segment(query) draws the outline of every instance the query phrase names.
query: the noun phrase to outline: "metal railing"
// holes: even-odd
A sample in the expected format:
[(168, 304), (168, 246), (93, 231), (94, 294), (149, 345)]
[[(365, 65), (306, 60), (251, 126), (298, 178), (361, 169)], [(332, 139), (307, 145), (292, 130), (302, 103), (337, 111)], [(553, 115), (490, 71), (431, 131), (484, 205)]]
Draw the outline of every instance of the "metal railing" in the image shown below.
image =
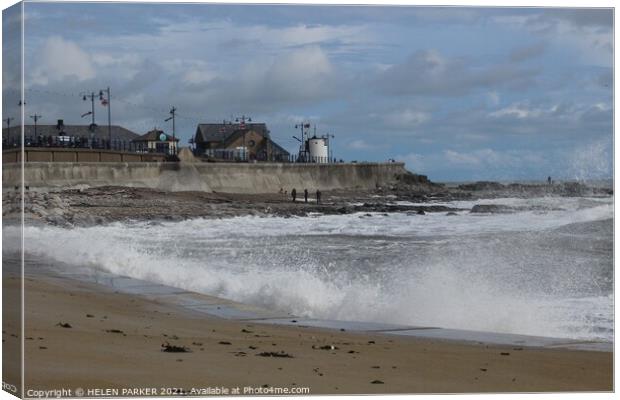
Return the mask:
[[(86, 149), (109, 150), (140, 153), (151, 153), (166, 154), (166, 151), (156, 151), (158, 149), (148, 148), (145, 143), (135, 142), (129, 140), (115, 139), (110, 140), (97, 138), (89, 138), (85, 136), (43, 136), (41, 135), (36, 137), (28, 136), (24, 138), (24, 147), (51, 148), (67, 148)], [(21, 138), (12, 138), (9, 140), (5, 138), (2, 142), (2, 146), (4, 150), (20, 148), (22, 144)]]
[(301, 156), (297, 154), (290, 155), (284, 154), (274, 154), (270, 156), (264, 153), (260, 153), (255, 156), (238, 149), (208, 149), (200, 150), (195, 150), (195, 155), (209, 158), (217, 161), (240, 162), (262, 161), (267, 162), (299, 163), (314, 164), (329, 164), (344, 163), (345, 160), (327, 157), (313, 157), (305, 155)]

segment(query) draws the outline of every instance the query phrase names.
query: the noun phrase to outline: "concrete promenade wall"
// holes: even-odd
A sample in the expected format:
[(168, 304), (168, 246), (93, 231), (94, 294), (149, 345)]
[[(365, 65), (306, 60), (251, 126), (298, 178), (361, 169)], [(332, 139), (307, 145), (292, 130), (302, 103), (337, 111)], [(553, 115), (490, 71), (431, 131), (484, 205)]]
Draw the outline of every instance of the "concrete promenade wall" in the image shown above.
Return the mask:
[[(24, 164), (24, 172), (25, 184), (31, 187), (64, 188), (80, 186), (103, 186), (107, 185), (145, 187), (174, 191), (187, 190), (232, 193), (273, 193), (282, 188), (288, 191), (295, 187), (299, 192), (306, 188), (311, 191), (318, 189), (324, 190), (337, 189), (369, 189), (395, 182), (396, 176), (406, 172), (402, 163), (383, 163), (307, 164), (269, 163), (244, 164), (234, 163), (156, 163), (144, 162), (126, 163), (116, 162), (112, 163), (98, 162), (89, 163), (79, 162), (30, 162)], [(21, 163), (4, 163), (3, 168), (3, 186), (10, 186), (18, 184), (21, 174)]]

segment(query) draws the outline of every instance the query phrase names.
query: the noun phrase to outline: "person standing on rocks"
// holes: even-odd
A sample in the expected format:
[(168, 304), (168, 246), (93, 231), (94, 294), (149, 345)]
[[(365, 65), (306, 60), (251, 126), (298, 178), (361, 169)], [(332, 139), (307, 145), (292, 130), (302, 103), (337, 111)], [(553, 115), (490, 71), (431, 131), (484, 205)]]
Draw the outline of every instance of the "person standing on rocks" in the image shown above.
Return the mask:
[(297, 201), (296, 200), (296, 197), (297, 193), (295, 188), (293, 188), (291, 192), (293, 202)]
[(319, 189), (317, 189), (316, 192), (316, 199), (317, 205), (320, 204), (321, 198), (321, 193)]
[(305, 203), (308, 203), (308, 190), (306, 189), (304, 189), (304, 199)]

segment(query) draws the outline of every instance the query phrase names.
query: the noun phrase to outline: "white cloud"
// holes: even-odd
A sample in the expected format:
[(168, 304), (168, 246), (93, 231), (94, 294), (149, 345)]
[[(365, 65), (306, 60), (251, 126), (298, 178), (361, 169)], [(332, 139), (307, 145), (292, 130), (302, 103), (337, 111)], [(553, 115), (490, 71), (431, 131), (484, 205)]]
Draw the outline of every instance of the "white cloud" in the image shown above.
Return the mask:
[(454, 165), (479, 166), (483, 161), (483, 155), (479, 154), (471, 154), (463, 153), (448, 149), (444, 151), (444, 156), (447, 162)]
[(417, 110), (409, 109), (400, 110), (391, 112), (385, 115), (384, 120), (385, 124), (389, 127), (393, 127), (401, 129), (407, 129), (415, 127), (429, 121), (431, 117), (429, 113)]
[(500, 117), (514, 117), (520, 119), (535, 118), (540, 117), (546, 114), (550, 114), (558, 111), (559, 107), (556, 103), (548, 108), (536, 107), (531, 106), (526, 102), (518, 102), (490, 113), (489, 116), (497, 118)]
[(377, 147), (367, 143), (365, 140), (361, 139), (356, 139), (358, 140), (354, 140), (348, 144), (348, 147), (355, 150), (367, 150), (372, 149)]
[(485, 88), (511, 87), (516, 88), (529, 86), (537, 72), (530, 68), (525, 68), (515, 63), (503, 63), (488, 65), (476, 65), (474, 60), (462, 57), (447, 57), (441, 54), (436, 50), (429, 50), (417, 51), (409, 56), (404, 62), (391, 66), (381, 73), (375, 83), (379, 91), (389, 94), (399, 95), (456, 96), (465, 95), (476, 89)]
[(58, 81), (68, 78), (84, 81), (95, 77), (95, 68), (91, 56), (83, 50), (73, 41), (66, 40), (59, 36), (52, 36), (45, 41), (40, 55), (36, 57), (38, 61), (32, 69), (32, 76), (27, 80), (26, 84), (48, 84), (49, 82)]
[[(613, 37), (611, 31), (613, 15), (611, 10), (583, 10), (552, 10), (542, 11), (538, 14), (526, 15), (508, 15), (493, 17), (494, 21), (498, 24), (528, 31), (535, 35), (544, 37), (553, 42), (569, 49), (577, 50), (581, 62), (585, 64), (594, 64), (604, 66), (610, 66), (612, 62), (613, 44)], [(592, 13), (597, 14), (594, 18)]]

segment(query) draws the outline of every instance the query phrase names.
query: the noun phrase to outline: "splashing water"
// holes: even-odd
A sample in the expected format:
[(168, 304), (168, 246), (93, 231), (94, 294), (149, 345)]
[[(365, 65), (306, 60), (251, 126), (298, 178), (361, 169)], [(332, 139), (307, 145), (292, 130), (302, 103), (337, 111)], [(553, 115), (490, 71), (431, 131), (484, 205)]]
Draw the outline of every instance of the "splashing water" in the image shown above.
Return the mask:
[(608, 150), (612, 148), (612, 143), (602, 140), (581, 147), (573, 152), (572, 156), (569, 159), (569, 167), (567, 173), (568, 177), (580, 182), (584, 182), (590, 180), (608, 178), (612, 176), (613, 161)]
[[(25, 227), (26, 252), (46, 257), (73, 265), (76, 269), (101, 270), (278, 309), (309, 317), (386, 322), (585, 339), (613, 339), (612, 199), (542, 198), (538, 199), (494, 199), (492, 203), (530, 205), (536, 209), (512, 214), (478, 215), (462, 212), (452, 217), (437, 213), (418, 217), (401, 214), (365, 216), (357, 215), (280, 218), (241, 217), (218, 220), (201, 219), (170, 223), (115, 224), (86, 228)], [(5, 228), (5, 248), (16, 247), (17, 228)]]

